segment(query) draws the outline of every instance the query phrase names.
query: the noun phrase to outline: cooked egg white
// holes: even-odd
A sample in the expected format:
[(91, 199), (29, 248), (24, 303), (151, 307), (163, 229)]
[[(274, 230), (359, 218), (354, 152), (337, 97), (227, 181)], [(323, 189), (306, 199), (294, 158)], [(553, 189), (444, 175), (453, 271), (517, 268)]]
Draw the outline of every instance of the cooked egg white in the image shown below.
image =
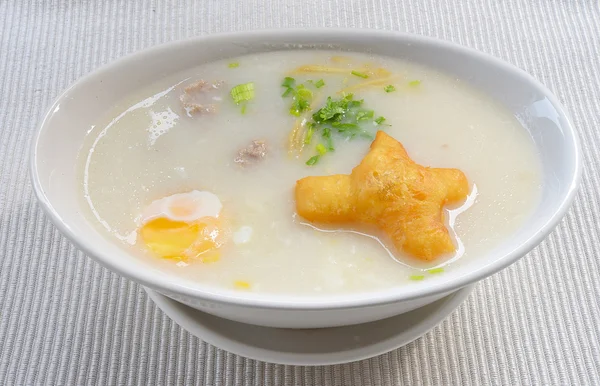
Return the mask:
[(145, 224), (153, 220), (160, 218), (168, 219), (173, 221), (186, 222), (190, 223), (205, 217), (218, 218), (222, 208), (221, 202), (217, 196), (210, 192), (194, 190), (190, 192), (175, 194), (152, 202), (143, 212), (141, 218), (141, 223)]

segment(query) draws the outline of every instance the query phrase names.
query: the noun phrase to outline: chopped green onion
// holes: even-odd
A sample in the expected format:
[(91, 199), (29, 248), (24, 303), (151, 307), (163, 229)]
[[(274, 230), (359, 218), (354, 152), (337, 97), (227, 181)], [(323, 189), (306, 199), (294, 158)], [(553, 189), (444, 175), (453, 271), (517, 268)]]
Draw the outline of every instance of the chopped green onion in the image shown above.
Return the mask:
[(282, 87), (293, 88), (295, 85), (295, 79), (290, 77), (285, 77), (284, 80), (281, 85)]
[(328, 139), (327, 137), (327, 147), (329, 151), (335, 151), (335, 148), (333, 144), (333, 140), (330, 136)]
[(409, 86), (414, 87), (418, 86), (422, 83), (421, 82), (420, 80), (413, 80), (408, 83)]
[(352, 123), (347, 123), (333, 122), (331, 125), (336, 128), (339, 132), (350, 131), (359, 129), (359, 125)]
[(231, 68), (235, 68), (239, 67), (240, 63), (239, 65), (239, 62), (232, 62), (228, 64), (228, 67)]
[(295, 116), (300, 116), (301, 113), (309, 108), (310, 104), (309, 103), (306, 99), (300, 98), (295, 98), (294, 102), (290, 108), (289, 113)]
[[(367, 127), (367, 123), (380, 124), (386, 119), (380, 116), (375, 123), (375, 114), (373, 110), (362, 108), (364, 100), (355, 100), (352, 92), (336, 98), (329, 96), (323, 106), (315, 112), (307, 119), (311, 120), (306, 124), (306, 131), (303, 141), (304, 145), (310, 144), (315, 134), (320, 132), (323, 139), (316, 147), (316, 154), (306, 161), (306, 165), (315, 165), (326, 153), (335, 151), (333, 132), (349, 139), (359, 137), (374, 140), (374, 133)], [(308, 82), (294, 86), (290, 92), (294, 97), (289, 111), (291, 115), (299, 116), (310, 109), (313, 98), (314, 89), (307, 88)], [(284, 81), (284, 86), (293, 85), (291, 80)], [(312, 85), (321, 83), (313, 80)]]
[(419, 281), (424, 280), (425, 276), (423, 275), (412, 275), (408, 278), (410, 278), (410, 280)]
[(310, 125), (307, 132), (305, 136), (304, 143), (304, 144), (308, 144), (307, 145), (311, 143), (311, 139), (314, 131), (314, 125)]
[(326, 139), (327, 143), (327, 147), (328, 151), (335, 151), (334, 145), (333, 144), (333, 140), (331, 136), (331, 130), (328, 128), (324, 128), (322, 133), (322, 137)]
[(351, 70), (351, 74), (365, 79), (368, 78), (368, 75), (365, 73), (353, 70), (352, 72)]
[(386, 119), (385, 117), (381, 116), (374, 120), (374, 121), (377, 125), (381, 125)]
[(324, 80), (322, 79), (321, 79), (315, 83), (314, 84), (316, 88), (320, 88), (324, 86), (325, 84)]
[(311, 100), (313, 99), (313, 95), (312, 91), (307, 88), (302, 84), (295, 86), (295, 78), (286, 77), (282, 83), (282, 87), (286, 87), (286, 89), (282, 95), (282, 97), (293, 95), (293, 101), (289, 111), (291, 115), (298, 116), (303, 112), (309, 109)]
[(363, 130), (363, 131), (360, 132), (359, 135), (364, 138), (373, 140), (374, 138), (374, 137), (371, 133), (367, 133), (369, 132)]
[(384, 90), (387, 94), (388, 93), (395, 91), (397, 89), (392, 85), (391, 84), (386, 86), (385, 85)]
[(360, 107), (364, 101), (365, 100), (352, 100), (348, 101), (348, 107), (349, 109), (357, 107)]
[(246, 112), (247, 105), (245, 102), (242, 106), (241, 110), (241, 114), (245, 114)]
[(311, 166), (317, 163), (320, 157), (320, 155), (316, 155), (312, 157), (306, 162), (306, 166), (307, 165)]
[(363, 111), (359, 111), (356, 116), (357, 121), (367, 120), (372, 118), (374, 115), (374, 111), (372, 110), (361, 110)]
[(427, 272), (431, 274), (443, 273), (444, 272), (444, 268), (442, 267), (438, 267), (440, 268), (433, 268), (428, 270)]
[(328, 149), (331, 153), (331, 151), (335, 151), (335, 148), (333, 143), (333, 139), (331, 138), (327, 138)]
[(293, 88), (289, 87), (288, 87), (284, 93), (283, 92), (282, 97), (286, 97), (290, 95), (291, 94), (293, 94), (294, 90)]
[(281, 86), (284, 87), (294, 87), (296, 84), (296, 79), (292, 78), (291, 78), (288, 76), (287, 76), (283, 79), (283, 83), (281, 83)]
[(310, 99), (314, 96), (313, 95), (312, 91), (306, 88), (302, 85), (299, 85), (297, 88), (296, 93), (296, 97), (306, 99)]
[(323, 155), (327, 153), (327, 151), (326, 147), (322, 144), (318, 144), (316, 147), (316, 149), (319, 154), (319, 155)]
[(253, 81), (248, 83), (242, 84), (236, 86), (232, 88), (230, 93), (232, 98), (236, 104), (239, 104), (240, 102), (249, 101), (253, 99), (255, 95), (254, 89), (254, 85)]

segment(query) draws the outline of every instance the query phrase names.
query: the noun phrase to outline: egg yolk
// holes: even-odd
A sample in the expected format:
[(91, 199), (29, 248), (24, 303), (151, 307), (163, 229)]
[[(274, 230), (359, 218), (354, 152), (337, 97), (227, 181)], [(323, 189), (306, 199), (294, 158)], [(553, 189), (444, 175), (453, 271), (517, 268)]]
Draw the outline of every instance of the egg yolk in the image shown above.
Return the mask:
[[(222, 233), (215, 219), (203, 219), (191, 223), (176, 221), (164, 218), (159, 218), (146, 223), (140, 230), (140, 235), (147, 247), (153, 252), (164, 258), (179, 259), (194, 258), (216, 249), (222, 244), (219, 241)], [(213, 261), (212, 257), (209, 261)]]
[(205, 263), (217, 262), (220, 257), (218, 250), (223, 244), (227, 238), (228, 233), (224, 231), (230, 228), (223, 226), (223, 220), (220, 214), (222, 207), (221, 200), (211, 192), (194, 190), (189, 192), (174, 194), (154, 201), (146, 207), (140, 217), (141, 223), (139, 230), (140, 239), (150, 251), (163, 258), (182, 260), (197, 259)]

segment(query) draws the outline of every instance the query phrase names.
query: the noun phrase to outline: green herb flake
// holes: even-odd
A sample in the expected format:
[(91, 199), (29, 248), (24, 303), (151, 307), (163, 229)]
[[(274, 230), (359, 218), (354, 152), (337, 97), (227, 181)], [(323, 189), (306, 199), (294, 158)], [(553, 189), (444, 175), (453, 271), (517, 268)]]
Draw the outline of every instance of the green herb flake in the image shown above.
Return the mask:
[(282, 98), (283, 96), (284, 98), (288, 96), (293, 94), (294, 93), (294, 89), (290, 87), (288, 88), (287, 88), (285, 92), (282, 94)]
[(298, 116), (300, 116), (303, 111), (307, 110), (310, 106), (309, 101), (305, 99), (301, 98), (295, 97), (291, 107), (289, 111), (291, 115)]
[(331, 151), (335, 151), (335, 146), (334, 148), (333, 140), (331, 136), (331, 132), (330, 128), (327, 127), (323, 129), (322, 136), (326, 140), (327, 144), (327, 150), (331, 152)]
[(371, 139), (369, 140), (374, 140), (374, 135), (366, 131), (362, 130), (359, 134), (362, 138)]
[(296, 96), (297, 98), (308, 99), (312, 99), (313, 95), (312, 91), (306, 88), (302, 85), (299, 85), (296, 90)]
[(359, 129), (359, 125), (354, 123), (348, 123), (334, 122), (330, 124), (340, 132), (357, 130)]
[(281, 85), (282, 87), (291, 88), (295, 87), (295, 79), (291, 77), (285, 77), (284, 80)]
[(335, 151), (335, 148), (333, 143), (333, 139), (330, 137), (328, 138), (327, 139), (327, 145), (328, 151)]
[(325, 83), (323, 79), (318, 80), (315, 84), (314, 82), (314, 84), (316, 88), (320, 88), (326, 85), (325, 84)]
[(281, 96), (284, 97), (293, 96), (293, 101), (290, 107), (289, 112), (291, 115), (298, 116), (302, 113), (310, 108), (310, 103), (313, 98), (313, 92), (307, 88), (306, 88), (304, 84), (300, 84), (296, 86), (296, 79), (289, 77), (285, 77), (281, 85), (281, 86), (287, 88)]
[[(320, 133), (322, 138), (322, 142), (315, 146), (316, 154), (305, 163), (310, 166), (315, 165), (326, 153), (335, 151), (334, 141), (336, 137), (333, 133), (350, 140), (357, 138), (365, 138), (372, 141), (375, 137), (370, 125), (382, 124), (385, 120), (384, 116), (375, 119), (375, 111), (363, 107), (364, 100), (355, 100), (352, 92), (335, 98), (331, 96), (327, 97), (325, 103), (308, 118), (309, 122), (306, 122), (306, 132), (303, 139), (304, 145), (312, 144), (314, 135)], [(313, 92), (306, 87), (309, 83), (305, 83), (293, 87), (293, 100), (289, 113), (298, 117), (304, 111), (309, 111), (313, 98)], [(283, 82), (291, 85), (291, 81)], [(312, 81), (313, 85), (318, 82)]]
[(357, 121), (360, 121), (372, 119), (374, 115), (374, 111), (372, 110), (362, 110), (357, 112), (356, 117)]
[(327, 148), (322, 144), (318, 144), (316, 147), (316, 149), (319, 154), (319, 155), (323, 155), (327, 153)]
[(369, 77), (366, 73), (361, 72), (353, 70), (352, 72), (351, 70), (351, 74), (365, 79)]
[(384, 124), (382, 123), (386, 121), (386, 118), (382, 116), (381, 116), (374, 120), (374, 122), (378, 125)]
[(348, 102), (348, 108), (351, 109), (356, 108), (361, 106), (364, 101), (365, 100), (352, 100)]
[(412, 275), (408, 278), (411, 280), (416, 281), (420, 281), (424, 280), (425, 276), (423, 275)]
[(231, 68), (236, 68), (240, 66), (239, 62), (232, 62), (228, 64), (228, 67)]
[(245, 114), (246, 113), (247, 105), (245, 102), (242, 106), (241, 110), (241, 114)]
[(440, 268), (433, 268), (426, 271), (430, 274), (437, 274), (445, 272), (443, 267), (438, 267)]
[(254, 89), (254, 85), (253, 81), (248, 83), (242, 84), (236, 86), (232, 88), (230, 94), (233, 100), (236, 104), (240, 104), (241, 102), (245, 102), (254, 99), (255, 94)]
[[(318, 110), (313, 116), (314, 121), (318, 123), (330, 122), (339, 122), (354, 104), (352, 104), (353, 100), (353, 94), (346, 94), (339, 100), (334, 100), (330, 97), (328, 97), (325, 106)], [(355, 101), (361, 103), (363, 101)]]
[(388, 93), (395, 91), (397, 89), (392, 85), (391, 84), (386, 86), (385, 85), (384, 90), (387, 94)]
[(409, 82), (408, 81), (408, 85), (411, 87), (416, 87), (420, 85), (421, 83), (421, 81), (419, 80), (413, 80)]
[(309, 126), (304, 139), (304, 144), (308, 145), (309, 144), (311, 143), (312, 136), (314, 132), (314, 125), (309, 125)]
[(317, 163), (320, 157), (320, 155), (316, 155), (312, 157), (307, 161), (306, 160), (306, 165), (312, 166), (313, 165)]

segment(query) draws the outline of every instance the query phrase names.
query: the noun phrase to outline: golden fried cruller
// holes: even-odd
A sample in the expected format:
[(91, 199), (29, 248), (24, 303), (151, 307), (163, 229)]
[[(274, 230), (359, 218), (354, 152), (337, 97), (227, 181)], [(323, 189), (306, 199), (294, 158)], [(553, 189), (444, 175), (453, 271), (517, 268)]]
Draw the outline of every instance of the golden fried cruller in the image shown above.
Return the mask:
[(384, 132), (378, 131), (368, 153), (358, 166), (354, 168), (350, 175), (313, 176), (297, 180), (295, 192), (296, 206), (298, 214), (310, 222), (341, 225), (364, 225), (375, 226), (385, 232), (397, 249), (424, 260), (432, 260), (445, 253), (453, 252), (455, 247), (443, 220), (443, 211), (444, 205), (461, 201), (467, 198), (469, 187), (468, 182), (463, 172), (457, 169), (435, 168), (420, 166), (410, 159), (402, 144)]

